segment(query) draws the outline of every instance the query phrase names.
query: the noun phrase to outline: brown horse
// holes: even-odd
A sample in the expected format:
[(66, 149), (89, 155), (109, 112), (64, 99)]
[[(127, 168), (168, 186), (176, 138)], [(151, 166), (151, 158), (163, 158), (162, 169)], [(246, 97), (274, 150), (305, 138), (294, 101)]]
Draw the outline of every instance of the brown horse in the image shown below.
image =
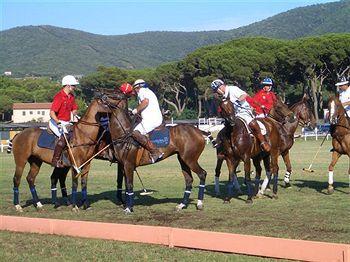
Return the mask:
[[(274, 107), (269, 114), (269, 118), (273, 119), (278, 128), (281, 139), (280, 151), (287, 169), (284, 178), (285, 186), (290, 187), (290, 177), (292, 173), (292, 169), (289, 155), (289, 151), (294, 143), (294, 134), (298, 126), (298, 125), (307, 126), (314, 128), (316, 125), (315, 119), (309, 99), (306, 95), (301, 100), (290, 107), (290, 109), (278, 98)], [(259, 196), (263, 194), (270, 179), (270, 173), (269, 166), (265, 159), (264, 163), (267, 175), (259, 192)], [(256, 171), (256, 184), (260, 182), (261, 172), (262, 171), (259, 160), (254, 157), (253, 161)], [(219, 179), (220, 171), (222, 160), (218, 159), (216, 170), (216, 187), (215, 187), (217, 194), (219, 191), (218, 181)], [(218, 135), (218, 144), (224, 139), (220, 131)], [(236, 178), (234, 178), (235, 182), (234, 185), (239, 192), (240, 188)], [(219, 154), (224, 155), (226, 145), (217, 151), (223, 151)], [(223, 128), (223, 134), (226, 132)]]
[[(126, 189), (125, 196), (126, 202), (125, 213), (133, 212), (134, 199), (133, 184), (133, 176), (135, 168), (138, 166), (148, 165), (152, 163), (150, 157), (149, 152), (139, 147), (133, 140), (130, 135), (132, 131), (132, 122), (127, 111), (127, 99), (122, 93), (105, 95), (109, 99), (105, 99), (112, 112), (110, 120), (110, 131), (113, 143), (115, 158), (117, 159), (120, 170), (119, 174), (124, 174), (125, 178)], [(203, 209), (203, 202), (205, 186), (205, 181), (207, 173), (199, 164), (198, 160), (205, 147), (205, 140), (203, 135), (208, 136), (210, 133), (202, 131), (192, 125), (184, 124), (180, 124), (170, 128), (170, 144), (166, 147), (160, 148), (160, 151), (164, 153), (162, 160), (176, 153), (184, 176), (185, 182), (185, 190), (182, 202), (175, 209), (180, 210), (188, 206), (193, 182), (192, 171), (196, 173), (200, 179), (198, 196), (197, 209)], [(121, 181), (119, 176), (118, 183), (118, 197), (120, 200), (121, 194)]]
[(223, 100), (220, 104), (221, 114), (230, 125), (226, 125), (226, 129), (225, 131), (226, 137), (223, 138), (226, 156), (225, 160), (229, 169), (229, 176), (230, 176), (228, 188), (228, 195), (225, 201), (229, 201), (232, 196), (232, 190), (235, 180), (235, 171), (241, 159), (244, 163), (245, 179), (248, 191), (248, 196), (247, 203), (252, 203), (253, 194), (250, 175), (251, 171), (251, 164), (250, 159), (255, 159), (260, 162), (264, 158), (265, 163), (269, 164), (271, 156), (271, 169), (274, 176), (274, 186), (273, 188), (274, 196), (277, 196), (278, 158), (279, 153), (277, 145), (280, 143), (280, 137), (277, 129), (273, 122), (274, 121), (267, 120), (261, 121), (264, 125), (267, 131), (271, 146), (270, 155), (262, 151), (256, 138), (251, 135), (242, 120), (236, 117), (234, 107), (232, 102), (228, 100)]
[[(333, 148), (332, 153), (332, 160), (330, 164), (328, 169), (329, 173), (328, 178), (328, 193), (331, 194), (334, 192), (333, 181), (333, 177), (334, 167), (341, 155), (347, 155), (350, 159), (350, 121), (342, 104), (337, 97), (331, 97), (328, 104), (329, 114), (329, 118), (331, 126), (330, 129), (330, 133), (332, 137), (332, 144)], [(349, 188), (350, 186), (350, 165), (349, 167), (348, 173), (349, 175)]]
[[(38, 173), (43, 162), (51, 164), (53, 154), (52, 150), (38, 147), (37, 142), (42, 131), (40, 128), (27, 128), (15, 136), (12, 142), (12, 149), (16, 166), (15, 172), (13, 180), (14, 186), (14, 204), (17, 211), (22, 211), (22, 208), (19, 204), (19, 192), (18, 188), (26, 164), (28, 161), (31, 167), (27, 176), (27, 180), (33, 198), (34, 204), (38, 209), (42, 208), (42, 204), (39, 200), (37, 192), (35, 188), (35, 180)], [(73, 127), (73, 137), (70, 142), (72, 150), (76, 163), (78, 166), (82, 164), (92, 156), (96, 149), (98, 138), (98, 134), (100, 126), (98, 122), (100, 113), (105, 112), (109, 112), (109, 108), (99, 99), (94, 99), (88, 108), (86, 113)], [(82, 185), (82, 192), (84, 197), (86, 190), (87, 177), (90, 166), (90, 161), (81, 169)], [(78, 180), (76, 173), (73, 169), (72, 203), (75, 208)], [(71, 165), (70, 163), (65, 163), (68, 169), (57, 171), (65, 173), (64, 178), (65, 181), (65, 175)], [(66, 150), (64, 153), (72, 164), (71, 156)]]

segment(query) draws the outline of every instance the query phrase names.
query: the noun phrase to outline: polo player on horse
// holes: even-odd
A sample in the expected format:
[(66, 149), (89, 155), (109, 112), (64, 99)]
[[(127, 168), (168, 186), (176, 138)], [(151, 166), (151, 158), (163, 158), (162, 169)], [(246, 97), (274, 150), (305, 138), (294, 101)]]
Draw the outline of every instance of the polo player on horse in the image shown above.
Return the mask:
[(258, 140), (262, 149), (266, 152), (270, 152), (271, 146), (267, 141), (264, 135), (262, 135), (260, 127), (253, 113), (252, 109), (246, 100), (248, 96), (247, 93), (240, 89), (239, 87), (231, 85), (227, 85), (220, 79), (215, 79), (211, 84), (212, 91), (224, 96), (222, 97), (225, 99), (229, 99), (234, 105), (235, 112), (238, 117), (244, 121), (246, 125), (250, 128), (253, 134)]
[(160, 109), (157, 97), (148, 87), (148, 85), (143, 79), (139, 79), (134, 82), (133, 86), (125, 82), (120, 88), (123, 93), (130, 95), (136, 92), (139, 104), (136, 108), (132, 110), (132, 114), (136, 115), (141, 113), (142, 120), (134, 129), (132, 133), (132, 137), (143, 147), (150, 152), (152, 164), (156, 162), (162, 158), (164, 153), (160, 152), (156, 146), (151, 142), (147, 135), (150, 132), (161, 125), (163, 121), (163, 118)]

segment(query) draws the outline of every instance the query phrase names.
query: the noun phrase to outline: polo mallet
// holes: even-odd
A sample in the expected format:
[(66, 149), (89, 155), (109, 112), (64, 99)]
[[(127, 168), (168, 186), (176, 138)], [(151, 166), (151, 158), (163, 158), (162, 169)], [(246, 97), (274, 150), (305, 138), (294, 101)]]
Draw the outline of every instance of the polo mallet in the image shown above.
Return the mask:
[(303, 171), (311, 173), (315, 172), (313, 171), (315, 170), (311, 169), (314, 161), (315, 161), (316, 158), (326, 139), (328, 135), (329, 131), (328, 131), (320, 145), (315, 155), (310, 164), (308, 168), (303, 168)]
[(72, 153), (70, 145), (68, 140), (65, 134), (64, 129), (62, 133), (65, 139), (68, 149), (68, 151), (70, 155), (73, 160), (74, 165), (73, 166), (74, 169), (77, 173), (78, 176), (81, 172), (81, 169), (77, 166), (73, 153)]
[(143, 188), (143, 192), (140, 193), (140, 195), (149, 195), (153, 194), (153, 191), (148, 191), (146, 190), (139, 174), (137, 170), (135, 169), (137, 175), (140, 181)]

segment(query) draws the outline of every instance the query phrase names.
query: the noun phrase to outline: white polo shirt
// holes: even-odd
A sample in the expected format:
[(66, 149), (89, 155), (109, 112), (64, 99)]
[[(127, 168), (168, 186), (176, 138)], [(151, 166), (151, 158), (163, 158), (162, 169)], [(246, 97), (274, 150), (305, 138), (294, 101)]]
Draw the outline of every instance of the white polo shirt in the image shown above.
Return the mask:
[(251, 111), (251, 108), (249, 104), (246, 100), (242, 101), (239, 102), (239, 104), (238, 106), (237, 100), (243, 95), (248, 94), (237, 86), (231, 86), (227, 85), (226, 88), (224, 96), (226, 99), (229, 96), (230, 101), (234, 104), (236, 113), (237, 112), (246, 111), (248, 110)]
[[(350, 102), (350, 88), (349, 86), (346, 90), (341, 92), (339, 96), (339, 98), (342, 104), (343, 103)], [(345, 109), (348, 116), (350, 117), (350, 106), (348, 105), (349, 106), (344, 106), (344, 110)]]
[(137, 95), (138, 95), (138, 100), (140, 104), (144, 99), (146, 99), (147, 98), (149, 102), (148, 106), (141, 112), (142, 120), (140, 124), (136, 126), (135, 130), (136, 130), (140, 131), (143, 135), (148, 133), (154, 129), (162, 124), (163, 118), (160, 109), (157, 97), (156, 96), (149, 88), (140, 88), (140, 89)]

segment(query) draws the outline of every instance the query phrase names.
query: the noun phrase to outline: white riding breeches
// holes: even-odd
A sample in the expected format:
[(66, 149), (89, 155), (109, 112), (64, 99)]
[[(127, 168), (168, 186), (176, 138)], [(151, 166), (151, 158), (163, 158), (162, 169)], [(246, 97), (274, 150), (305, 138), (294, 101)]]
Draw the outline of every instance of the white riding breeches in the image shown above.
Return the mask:
[(241, 118), (245, 121), (248, 126), (250, 122), (254, 120), (253, 114), (250, 112), (245, 110), (243, 111), (244, 110), (237, 112), (236, 115)]
[(153, 130), (162, 124), (162, 119), (154, 119), (146, 121), (143, 119), (135, 128), (134, 130), (138, 131), (143, 135), (145, 135)]
[(62, 128), (58, 127), (57, 123), (52, 119), (50, 119), (49, 123), (49, 127), (52, 132), (58, 137), (60, 137), (61, 136), (63, 132), (67, 134), (68, 132), (66, 126), (70, 125), (70, 122), (64, 121), (59, 120), (62, 124)]

